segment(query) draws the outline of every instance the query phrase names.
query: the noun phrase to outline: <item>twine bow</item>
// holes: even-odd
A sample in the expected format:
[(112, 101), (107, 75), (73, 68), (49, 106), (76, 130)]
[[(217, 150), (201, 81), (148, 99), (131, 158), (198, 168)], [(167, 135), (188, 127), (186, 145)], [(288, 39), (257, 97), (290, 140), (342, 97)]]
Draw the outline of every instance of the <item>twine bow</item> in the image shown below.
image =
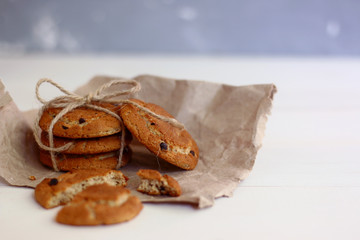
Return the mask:
[[(55, 152), (61, 152), (66, 150), (73, 146), (74, 142), (68, 143), (60, 147), (55, 148), (54, 146), (53, 129), (55, 124), (67, 113), (78, 107), (84, 107), (105, 112), (119, 120), (122, 131), (121, 138), (121, 146), (117, 166), (116, 164), (116, 169), (120, 169), (122, 162), (122, 158), (125, 142), (125, 128), (122, 120), (119, 115), (105, 108), (92, 104), (92, 102), (103, 102), (121, 104), (131, 104), (144, 111), (148, 114), (161, 120), (167, 122), (173, 126), (181, 129), (185, 128), (181, 123), (174, 119), (157, 114), (142, 106), (135, 102), (125, 99), (114, 99), (115, 97), (124, 96), (136, 93), (141, 90), (141, 84), (134, 80), (115, 79), (99, 87), (95, 92), (91, 92), (85, 96), (81, 96), (66, 90), (58, 84), (50, 79), (44, 78), (39, 80), (36, 86), (36, 97), (43, 105), (39, 112), (35, 121), (34, 134), (35, 139), (40, 148), (50, 152), (52, 164), (55, 171), (59, 171), (55, 157)], [(47, 108), (62, 108), (62, 109), (51, 122), (48, 130), (49, 142), (49, 146), (44, 145), (41, 140), (41, 130), (39, 123), (41, 117)], [(40, 86), (45, 82), (49, 83), (58, 88), (62, 92), (66, 94), (66, 95), (55, 98), (49, 101), (47, 101), (40, 97), (39, 90)], [(110, 89), (111, 87), (116, 85), (131, 85), (131, 88), (124, 90), (115, 91), (111, 93), (104, 93), (104, 90)]]

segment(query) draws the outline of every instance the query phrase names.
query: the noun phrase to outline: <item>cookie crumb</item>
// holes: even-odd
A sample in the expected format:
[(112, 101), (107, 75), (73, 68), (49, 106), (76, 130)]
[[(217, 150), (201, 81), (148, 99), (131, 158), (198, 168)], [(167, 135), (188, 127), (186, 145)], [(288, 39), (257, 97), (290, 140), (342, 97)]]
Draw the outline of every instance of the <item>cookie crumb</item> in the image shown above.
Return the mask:
[(29, 176), (28, 179), (33, 181), (37, 179), (36, 178), (35, 176)]

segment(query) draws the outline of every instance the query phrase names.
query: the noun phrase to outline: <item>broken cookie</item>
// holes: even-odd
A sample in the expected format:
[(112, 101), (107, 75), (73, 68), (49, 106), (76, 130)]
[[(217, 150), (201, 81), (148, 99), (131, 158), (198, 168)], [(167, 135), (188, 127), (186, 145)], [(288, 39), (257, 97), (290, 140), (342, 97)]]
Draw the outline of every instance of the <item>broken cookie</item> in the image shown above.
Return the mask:
[(137, 175), (141, 178), (141, 182), (137, 189), (137, 191), (151, 195), (167, 195), (175, 197), (180, 196), (182, 192), (181, 188), (178, 182), (173, 178), (171, 176), (165, 175), (162, 176), (159, 172), (155, 170), (145, 169), (140, 169), (137, 173)]
[(139, 214), (143, 207), (141, 201), (135, 196), (131, 195), (129, 190), (119, 186), (111, 186), (107, 184), (89, 186), (87, 189), (76, 195), (72, 201), (60, 210), (55, 220), (60, 223), (72, 225), (88, 225), (111, 224), (118, 223), (131, 220), (132, 219)]
[(46, 178), (36, 186), (35, 191), (35, 198), (38, 203), (45, 208), (51, 208), (68, 203), (73, 199), (75, 195), (90, 186), (98, 184), (107, 183), (110, 185), (119, 186), (126, 186), (128, 178), (120, 171), (113, 170), (99, 169), (94, 170), (75, 170), (61, 175), (56, 178)]

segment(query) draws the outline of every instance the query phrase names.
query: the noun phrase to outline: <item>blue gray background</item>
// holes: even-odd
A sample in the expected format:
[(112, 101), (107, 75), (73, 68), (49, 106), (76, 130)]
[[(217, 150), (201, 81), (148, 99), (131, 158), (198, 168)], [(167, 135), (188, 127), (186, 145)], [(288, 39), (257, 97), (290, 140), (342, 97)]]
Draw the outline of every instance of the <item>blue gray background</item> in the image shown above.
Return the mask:
[(124, 0), (118, 1), (74, 0), (50, 1), (38, 0), (0, 0), (0, 53), (35, 53), (39, 52), (52, 53), (94, 53), (117, 54), (121, 53), (192, 54), (259, 55), (285, 55), (360, 56), (360, 0), (354, 0)]

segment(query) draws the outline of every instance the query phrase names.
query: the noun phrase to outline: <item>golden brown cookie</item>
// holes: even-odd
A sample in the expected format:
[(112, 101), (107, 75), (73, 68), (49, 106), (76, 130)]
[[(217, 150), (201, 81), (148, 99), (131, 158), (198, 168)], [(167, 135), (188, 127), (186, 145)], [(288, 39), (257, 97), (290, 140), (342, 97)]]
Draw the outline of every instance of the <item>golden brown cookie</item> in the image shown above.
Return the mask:
[[(96, 138), (74, 139), (64, 138), (58, 137), (54, 137), (54, 147), (60, 147), (70, 142), (75, 144), (69, 148), (61, 153), (68, 154), (93, 154), (107, 152), (115, 151), (120, 149), (121, 145), (121, 132), (118, 134)], [(49, 141), (48, 134), (43, 131), (41, 135), (41, 140), (44, 145), (49, 146)], [(125, 145), (129, 145), (131, 141), (132, 137), (130, 132), (127, 132), (125, 136)]]
[[(112, 135), (117, 133), (121, 131), (121, 126), (119, 121), (114, 117), (105, 112), (84, 107), (79, 107), (69, 112), (59, 119), (54, 126), (53, 131), (53, 135), (60, 137), (71, 138), (87, 138), (100, 137)], [(42, 130), (47, 132), (51, 122), (62, 109), (56, 108), (49, 108), (44, 111), (42, 116), (39, 122), (39, 125)], [(118, 106), (108, 103), (92, 103), (105, 108), (115, 113), (117, 112)]]
[[(62, 171), (68, 171), (78, 169), (115, 169), (118, 161), (119, 151), (115, 151), (109, 152), (104, 153), (83, 155), (69, 154), (65, 154), (59, 153), (55, 155), (56, 160), (58, 169)], [(40, 162), (44, 164), (45, 166), (52, 167), (52, 163), (50, 153), (46, 151), (40, 150), (40, 157), (39, 155)], [(121, 167), (125, 166), (130, 160), (131, 156), (131, 149), (127, 146), (125, 146), (123, 155)]]
[(131, 220), (139, 214), (143, 207), (141, 201), (135, 196), (131, 195), (129, 190), (122, 187), (115, 186), (111, 186), (107, 184), (103, 184), (99, 185), (95, 185), (88, 188), (75, 196), (75, 198), (67, 205), (60, 210), (56, 218), (57, 222), (70, 225), (89, 225), (110, 224), (119, 223)]
[[(169, 124), (150, 115), (130, 104), (126, 104), (121, 107), (120, 114), (126, 126), (131, 133), (136, 138), (153, 153), (168, 162), (181, 168), (188, 170), (194, 169), (197, 164), (199, 155), (198, 146), (189, 133), (184, 129), (180, 129)], [(149, 103), (145, 103), (139, 100), (131, 99), (133, 101), (157, 114), (172, 118), (174, 117), (157, 105)]]
[(107, 183), (111, 185), (122, 186), (126, 186), (128, 178), (120, 171), (114, 170), (97, 169), (93, 170), (75, 170), (61, 175), (56, 178), (46, 178), (36, 186), (35, 191), (35, 198), (39, 204), (45, 208), (52, 208), (62, 204), (65, 204), (71, 201), (75, 195), (90, 186), (97, 184)]
[(145, 169), (140, 169), (137, 173), (137, 175), (141, 178), (141, 182), (137, 189), (137, 191), (151, 195), (168, 195), (176, 197), (181, 195), (182, 191), (180, 186), (178, 182), (173, 178), (171, 176), (165, 175), (162, 176), (159, 172), (155, 170)]

